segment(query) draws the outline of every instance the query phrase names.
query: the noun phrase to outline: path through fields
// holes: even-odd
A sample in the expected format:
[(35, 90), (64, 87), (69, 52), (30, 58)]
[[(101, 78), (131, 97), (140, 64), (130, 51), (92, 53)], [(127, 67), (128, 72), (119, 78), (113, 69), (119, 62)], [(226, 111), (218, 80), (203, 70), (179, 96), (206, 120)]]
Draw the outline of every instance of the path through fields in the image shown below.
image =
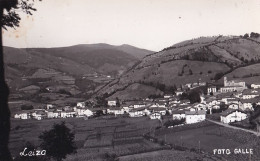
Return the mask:
[(257, 136), (260, 136), (260, 133), (259, 133), (255, 131), (250, 130), (238, 127), (232, 126), (228, 124), (220, 123), (222, 122), (215, 121), (208, 119), (206, 119), (206, 120), (219, 125), (229, 128), (236, 129), (251, 133)]

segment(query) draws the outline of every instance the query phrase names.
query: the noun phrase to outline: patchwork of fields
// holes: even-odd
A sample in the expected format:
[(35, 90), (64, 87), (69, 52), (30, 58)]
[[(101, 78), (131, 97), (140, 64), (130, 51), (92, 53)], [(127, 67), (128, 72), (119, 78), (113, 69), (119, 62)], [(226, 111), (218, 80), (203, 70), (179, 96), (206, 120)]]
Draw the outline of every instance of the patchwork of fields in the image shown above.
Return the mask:
[[(54, 123), (59, 123), (64, 120), (66, 124), (75, 134), (75, 141), (78, 149), (76, 154), (69, 155), (66, 160), (70, 161), (93, 160), (115, 160), (116, 158), (121, 161), (161, 160), (201, 160), (205, 158), (208, 160), (248, 160), (249, 155), (213, 155), (213, 149), (220, 148), (254, 148), (254, 155), (250, 156), (253, 160), (260, 157), (259, 150), (260, 139), (247, 133), (241, 131), (230, 129), (208, 122), (191, 125), (176, 127), (169, 129), (162, 127), (159, 120), (151, 120), (146, 117), (137, 118), (119, 117), (112, 117), (102, 117), (85, 120), (80, 118), (58, 119), (44, 120), (40, 121), (34, 120), (12, 120), (12, 126), (9, 145), (11, 152), (14, 157), (18, 156), (25, 146), (28, 141), (38, 147), (39, 143), (38, 137), (43, 131), (51, 128)], [(148, 135), (151, 139), (143, 136)]]

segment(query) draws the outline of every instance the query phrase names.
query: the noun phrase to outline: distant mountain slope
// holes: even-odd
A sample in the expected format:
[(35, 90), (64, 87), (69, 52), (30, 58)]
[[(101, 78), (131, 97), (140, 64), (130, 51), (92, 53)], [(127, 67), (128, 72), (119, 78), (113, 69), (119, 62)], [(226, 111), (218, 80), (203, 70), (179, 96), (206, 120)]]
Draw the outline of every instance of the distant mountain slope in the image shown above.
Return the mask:
[[(100, 85), (99, 83), (105, 83), (125, 72), (141, 59), (138, 58), (154, 52), (136, 48), (129, 45), (115, 46), (104, 44), (91, 44), (87, 45), (77, 45), (68, 47), (52, 48), (23, 48), (21, 49), (9, 47), (4, 47), (4, 53), (6, 77), (11, 89), (18, 91), (18, 89), (30, 85), (34, 85), (40, 82), (42, 88), (49, 84), (52, 81), (57, 81), (56, 79), (65, 79), (57, 82), (58, 85), (66, 83), (65, 78), (63, 76), (76, 80), (76, 82), (92, 82), (90, 85), (82, 85), (85, 83), (80, 83), (81, 87), (80, 88), (88, 92), (88, 86), (90, 91), (94, 90), (93, 81)], [(53, 79), (45, 80), (45, 85), (41, 81), (47, 77), (54, 72)], [(38, 79), (31, 77), (37, 73), (41, 76)], [(92, 79), (97, 79), (96, 82)], [(47, 71), (46, 73), (41, 71)], [(84, 79), (86, 80), (79, 80)]]
[(78, 45), (69, 47), (55, 48), (36, 48), (20, 49), (8, 47), (4, 47), (5, 58), (5, 62), (7, 65), (9, 64), (32, 68), (52, 68), (57, 70), (75, 75), (80, 75), (97, 72), (98, 73), (117, 75), (117, 74), (121, 73), (130, 67), (139, 60), (139, 58), (152, 53), (152, 51), (141, 49), (136, 48), (128, 45), (116, 46), (105, 44), (92, 44), (88, 45)]
[(118, 46), (117, 49), (125, 52), (128, 53), (137, 58), (140, 59), (146, 56), (147, 55), (148, 55), (155, 52), (144, 49), (141, 49), (130, 45), (124, 44), (125, 45)]
[[(182, 84), (191, 83), (201, 81), (206, 82), (210, 82), (215, 79), (219, 79), (216, 75), (218, 74), (223, 76), (223, 74), (231, 73), (235, 69), (239, 70), (243, 67), (260, 62), (260, 45), (259, 38), (246, 37), (240, 36), (216, 36), (214, 37), (202, 37), (195, 39), (185, 41), (166, 48), (159, 52), (153, 53), (144, 57), (141, 62), (128, 72), (123, 75), (119, 79), (115, 80), (100, 90), (98, 94), (106, 93), (115, 95), (115, 92), (120, 91), (120, 94), (123, 95), (122, 89), (124, 89), (131, 84), (137, 82), (154, 85), (159, 83), (163, 84), (168, 88), (175, 85), (178, 86)], [(260, 70), (260, 65), (256, 65), (251, 69)], [(251, 68), (247, 67), (243, 73), (248, 73), (248, 75)]]

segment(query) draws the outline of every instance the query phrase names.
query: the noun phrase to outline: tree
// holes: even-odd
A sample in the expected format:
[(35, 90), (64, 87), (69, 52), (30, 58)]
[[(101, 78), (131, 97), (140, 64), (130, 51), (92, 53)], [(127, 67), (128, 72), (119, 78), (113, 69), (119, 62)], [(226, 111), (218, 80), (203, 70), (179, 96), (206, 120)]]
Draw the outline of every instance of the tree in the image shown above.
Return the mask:
[[(0, 0), (0, 24), (1, 28), (0, 35), (0, 132), (0, 160), (12, 160), (11, 157), (12, 159), (10, 152), (8, 148), (9, 135), (10, 131), (10, 111), (8, 107), (8, 103), (9, 89), (5, 81), (4, 64), (3, 52), (2, 39), (2, 28), (7, 29), (7, 27), (13, 27), (11, 28), (17, 27), (19, 26), (20, 18), (19, 14), (17, 14), (17, 11), (21, 12), (22, 11), (30, 15), (33, 13), (31, 12), (37, 10), (32, 7), (32, 5), (34, 0), (31, 2), (28, 0)], [(5, 9), (5, 13), (4, 15), (4, 11)]]
[(21, 108), (21, 110), (31, 110), (35, 108), (31, 105), (22, 105)]
[(260, 35), (257, 33), (251, 32), (250, 34), (250, 38), (258, 38)]
[(116, 97), (116, 107), (120, 107), (120, 102), (118, 97)]
[(201, 102), (200, 93), (196, 91), (193, 91), (189, 93), (188, 98), (189, 99), (191, 104), (196, 103), (197, 103)]
[[(29, 15), (32, 15), (32, 12), (37, 10), (34, 8), (33, 7), (33, 2), (36, 0), (2, 0), (5, 5), (7, 5), (7, 7), (3, 9), (6, 9), (6, 11), (1, 18), (2, 23), (1, 26), (5, 29), (7, 30), (8, 27), (13, 28), (19, 27), (19, 23), (21, 19), (19, 14), (18, 13), (22, 11), (23, 12)], [(40, 1), (42, 0), (38, 0)]]
[(189, 69), (189, 74), (192, 75), (193, 73), (191, 69)]
[(74, 140), (74, 135), (68, 127), (66, 127), (65, 122), (60, 123), (62, 124), (54, 124), (51, 130), (47, 131), (44, 131), (39, 137), (41, 141), (41, 147), (47, 152), (47, 156), (52, 158), (58, 161), (60, 161), (63, 159), (65, 159), (67, 154), (75, 153), (76, 152), (76, 148)]
[(249, 36), (247, 32), (243, 37), (244, 38), (248, 38)]

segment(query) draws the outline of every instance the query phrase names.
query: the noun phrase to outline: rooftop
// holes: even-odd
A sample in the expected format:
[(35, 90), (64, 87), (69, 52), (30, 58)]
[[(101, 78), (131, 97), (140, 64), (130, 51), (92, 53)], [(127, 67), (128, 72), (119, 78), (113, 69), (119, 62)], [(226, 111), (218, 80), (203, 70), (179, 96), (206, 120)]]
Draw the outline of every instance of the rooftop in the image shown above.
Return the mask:
[(185, 114), (188, 115), (206, 115), (206, 111), (204, 110), (200, 110), (198, 111), (185, 111)]

